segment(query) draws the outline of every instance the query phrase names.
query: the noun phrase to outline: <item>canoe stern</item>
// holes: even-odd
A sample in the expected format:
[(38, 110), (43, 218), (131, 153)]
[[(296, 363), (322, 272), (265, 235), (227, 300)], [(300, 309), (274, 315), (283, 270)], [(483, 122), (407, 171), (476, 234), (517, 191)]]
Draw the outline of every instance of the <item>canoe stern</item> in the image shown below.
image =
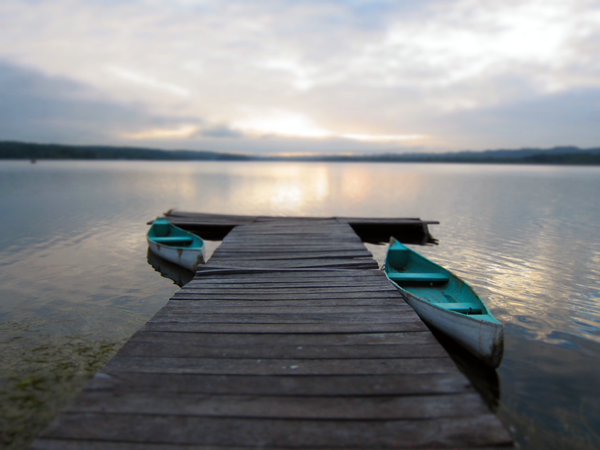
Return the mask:
[(431, 303), (427, 302), (405, 290), (394, 283), (405, 300), (427, 325), (441, 331), (457, 342), (475, 356), (492, 368), (497, 368), (503, 359), (504, 339), (503, 326), (495, 322), (479, 319), (471, 315), (465, 315), (446, 310)]
[(148, 243), (151, 251), (158, 256), (163, 258), (173, 263), (183, 267), (193, 272), (196, 272), (198, 265), (205, 263), (205, 246), (197, 250), (178, 248), (160, 244), (155, 242), (149, 238), (147, 238)]

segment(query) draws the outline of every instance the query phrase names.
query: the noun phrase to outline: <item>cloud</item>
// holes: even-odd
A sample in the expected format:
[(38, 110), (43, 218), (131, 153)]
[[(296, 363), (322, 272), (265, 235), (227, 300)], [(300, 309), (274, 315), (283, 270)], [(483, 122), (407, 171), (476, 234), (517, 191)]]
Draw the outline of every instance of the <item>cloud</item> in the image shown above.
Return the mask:
[(134, 134), (134, 130), (153, 129), (168, 126), (177, 127), (180, 120), (175, 118), (155, 116), (138, 107), (117, 103), (103, 97), (102, 93), (88, 86), (64, 77), (49, 76), (34, 70), (0, 61), (0, 139), (68, 143), (74, 144), (111, 143), (123, 142), (119, 135), (130, 133)]
[(229, 138), (238, 139), (244, 136), (243, 132), (239, 130), (234, 129), (226, 125), (219, 125), (215, 126), (206, 128), (201, 131), (201, 135), (205, 137), (214, 138)]
[[(600, 14), (597, 0), (429, 0), (425, 1), (359, 0), (310, 0), (305, 2), (182, 0), (170, 2), (151, 0), (96, 2), (61, 0), (34, 3), (14, 0), (0, 2), (0, 57), (13, 67), (30, 68), (12, 73), (33, 91), (19, 91), (24, 103), (13, 100), (10, 109), (23, 108), (20, 121), (0, 126), (4, 133), (16, 135), (35, 122), (38, 132), (62, 141), (89, 138), (103, 143), (144, 140), (147, 144), (181, 148), (181, 143), (205, 148), (264, 151), (280, 146), (318, 152), (344, 147), (374, 152), (386, 145), (402, 149), (406, 144), (443, 149), (458, 149), (467, 144), (475, 149), (531, 141), (531, 137), (518, 131), (533, 120), (515, 112), (530, 110), (528, 105), (552, 103), (554, 109), (569, 108), (573, 101), (589, 114), (576, 123), (539, 111), (536, 140), (547, 143), (562, 133), (578, 145), (600, 139), (588, 116), (598, 120), (597, 110), (584, 107), (585, 99), (573, 100), (570, 93), (595, 91), (600, 85)], [(8, 106), (0, 105), (0, 113), (9, 116)]]
[(161, 91), (165, 91), (180, 97), (189, 97), (191, 93), (188, 89), (174, 84), (154, 79), (146, 75), (134, 72), (132, 70), (114, 66), (109, 66), (104, 68), (110, 73), (120, 78), (142, 86)]
[(477, 143), (485, 139), (489, 144), (483, 148), (549, 147), (560, 145), (570, 145), (574, 143), (583, 147), (598, 147), (600, 140), (600, 131), (597, 126), (600, 119), (600, 88), (587, 87), (524, 100), (524, 101), (477, 110), (465, 111), (445, 118), (440, 121), (449, 133), (452, 130), (470, 128), (471, 132), (468, 138), (461, 138), (462, 148), (482, 148)]

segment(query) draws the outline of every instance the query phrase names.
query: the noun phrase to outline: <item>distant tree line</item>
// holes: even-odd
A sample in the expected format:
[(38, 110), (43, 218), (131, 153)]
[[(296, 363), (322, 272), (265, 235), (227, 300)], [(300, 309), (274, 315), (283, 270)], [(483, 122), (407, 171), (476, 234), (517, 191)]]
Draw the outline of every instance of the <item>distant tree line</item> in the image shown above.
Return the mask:
[(401, 163), (413, 162), (426, 163), (469, 163), (534, 164), (583, 165), (600, 165), (600, 148), (582, 149), (575, 147), (557, 147), (549, 149), (541, 149), (533, 148), (513, 150), (490, 150), (478, 152), (433, 153), (391, 153), (369, 154), (339, 155), (331, 154), (304, 156), (268, 156), (206, 151), (168, 150), (128, 147), (98, 146), (74, 146), (55, 144), (43, 144), (5, 141), (0, 143), (0, 159), (31, 159), (112, 160), (190, 161), (310, 161), (333, 162), (378, 162)]
[(247, 160), (252, 158), (248, 155), (217, 152), (177, 150), (173, 151), (130, 147), (96, 146), (73, 146), (57, 144), (41, 144), (6, 141), (0, 143), (0, 159), (63, 159), (86, 160), (144, 160), (167, 161), (212, 160)]

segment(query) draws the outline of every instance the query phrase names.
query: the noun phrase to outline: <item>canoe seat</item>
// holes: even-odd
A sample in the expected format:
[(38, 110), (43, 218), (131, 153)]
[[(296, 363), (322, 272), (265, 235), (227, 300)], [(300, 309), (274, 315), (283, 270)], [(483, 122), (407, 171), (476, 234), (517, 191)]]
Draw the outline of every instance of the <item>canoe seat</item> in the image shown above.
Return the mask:
[(464, 314), (484, 314), (481, 308), (471, 303), (438, 303), (435, 305), (448, 310)]
[(188, 236), (170, 236), (168, 237), (155, 237), (151, 239), (157, 243), (169, 245), (188, 245), (193, 242), (193, 238)]
[(152, 228), (155, 236), (161, 236), (163, 237), (168, 235), (171, 227), (171, 225), (168, 221), (160, 219), (157, 219), (154, 223)]
[(410, 258), (410, 254), (409, 249), (400, 243), (396, 243), (388, 249), (386, 260), (386, 264), (391, 267), (398, 268), (403, 268), (407, 263)]
[(410, 273), (412, 272), (402, 273), (395, 272), (393, 273), (388, 273), (389, 278), (393, 281), (400, 282), (419, 282), (440, 283), (444, 283), (449, 281), (449, 276), (445, 274), (441, 273)]

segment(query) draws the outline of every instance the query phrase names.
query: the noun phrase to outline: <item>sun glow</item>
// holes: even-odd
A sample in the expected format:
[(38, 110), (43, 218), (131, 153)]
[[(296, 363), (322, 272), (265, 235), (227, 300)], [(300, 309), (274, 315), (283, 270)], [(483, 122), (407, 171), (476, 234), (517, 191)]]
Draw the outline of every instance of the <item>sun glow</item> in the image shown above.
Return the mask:
[(416, 140), (425, 138), (427, 136), (415, 134), (409, 135), (382, 135), (360, 134), (344, 134), (340, 136), (347, 139), (362, 141), (375, 141), (373, 142), (382, 141), (395, 141)]
[(310, 119), (300, 114), (293, 114), (285, 113), (266, 117), (253, 119), (237, 122), (234, 127), (246, 133), (262, 136), (277, 136), (316, 139), (329, 139), (338, 138), (362, 141), (375, 142), (415, 140), (424, 139), (426, 136), (418, 134), (396, 135), (363, 134), (355, 133), (346, 134), (323, 128), (318, 126)]
[(135, 133), (128, 133), (123, 136), (127, 138), (137, 140), (171, 138), (187, 138), (199, 131), (199, 127), (194, 125), (184, 125), (179, 127), (171, 129), (155, 129), (147, 130)]
[(280, 114), (269, 117), (252, 119), (239, 122), (234, 126), (245, 132), (264, 136), (269, 135), (311, 138), (323, 138), (331, 136), (331, 132), (315, 125), (311, 120), (304, 116), (299, 114)]

